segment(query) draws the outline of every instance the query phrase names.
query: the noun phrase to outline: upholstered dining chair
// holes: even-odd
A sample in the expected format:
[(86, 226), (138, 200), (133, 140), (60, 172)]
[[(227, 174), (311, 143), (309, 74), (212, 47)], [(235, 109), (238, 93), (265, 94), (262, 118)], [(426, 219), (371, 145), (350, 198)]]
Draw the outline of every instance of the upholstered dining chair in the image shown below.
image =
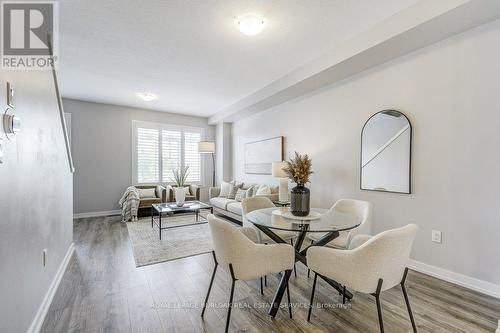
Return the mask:
[[(348, 231), (340, 232), (338, 237), (325, 245), (325, 246), (339, 249), (347, 249), (354, 236), (360, 234), (367, 235), (371, 235), (371, 220), (372, 212), (371, 203), (366, 201), (351, 199), (340, 199), (331, 207), (329, 211), (336, 211), (349, 214), (357, 217), (360, 222), (359, 226)], [(310, 241), (311, 245), (325, 235), (324, 233), (309, 233), (307, 237)], [(307, 276), (310, 277), (310, 271), (308, 268)]]
[[(356, 235), (360, 234), (371, 235), (371, 218), (372, 212), (371, 203), (366, 201), (351, 199), (339, 199), (330, 209), (330, 211), (336, 211), (349, 214), (357, 217), (360, 222), (359, 226), (349, 231), (344, 232), (340, 232), (340, 236), (325, 245), (325, 246), (341, 249), (347, 249), (352, 238)], [(325, 235), (321, 233), (309, 233), (308, 237), (311, 241), (311, 245)]]
[(308, 316), (308, 321), (310, 321), (317, 277), (319, 275), (333, 279), (344, 286), (356, 291), (373, 295), (376, 301), (380, 330), (383, 333), (384, 329), (380, 299), (381, 292), (400, 284), (402, 289), (413, 330), (417, 332), (416, 326), (405, 287), (405, 282), (408, 270), (406, 266), (418, 227), (414, 223), (403, 227), (382, 232), (374, 237), (359, 235), (352, 240), (353, 248), (346, 250), (341, 250), (324, 247), (310, 247), (307, 252), (307, 264), (314, 273), (314, 280), (311, 295)]
[[(259, 243), (265, 244), (275, 242), (271, 238), (256, 228), (252, 223), (247, 220), (246, 215), (251, 212), (260, 209), (270, 208), (274, 208), (278, 209), (269, 198), (265, 197), (258, 197), (254, 197), (246, 198), (242, 200), (242, 212), (243, 226), (251, 227), (255, 229), (257, 233), (258, 237)], [(276, 230), (275, 233), (279, 236), (285, 241), (289, 241), (292, 246), (294, 245), (293, 240), (297, 235), (297, 233), (288, 231), (282, 231)], [(296, 268), (294, 264), (294, 273), (295, 277), (297, 276), (296, 272)], [(261, 295), (263, 292), (261, 287), (261, 289)]]
[[(232, 280), (227, 317), (226, 321), (225, 332), (228, 331), (235, 287), (236, 280), (253, 280), (269, 274), (285, 272), (284, 276), (288, 276), (292, 269), (295, 262), (295, 252), (293, 247), (287, 244), (277, 244), (265, 245), (256, 243), (257, 236), (253, 228), (244, 227), (240, 228), (233, 225), (230, 222), (219, 219), (210, 213), (207, 217), (214, 250), (212, 253), (215, 264), (208, 290), (201, 315), (203, 318), (211, 290), (218, 266), (223, 270), (230, 274)], [(292, 316), (289, 288), (288, 287), (288, 280), (287, 285), (288, 308), (290, 319)]]

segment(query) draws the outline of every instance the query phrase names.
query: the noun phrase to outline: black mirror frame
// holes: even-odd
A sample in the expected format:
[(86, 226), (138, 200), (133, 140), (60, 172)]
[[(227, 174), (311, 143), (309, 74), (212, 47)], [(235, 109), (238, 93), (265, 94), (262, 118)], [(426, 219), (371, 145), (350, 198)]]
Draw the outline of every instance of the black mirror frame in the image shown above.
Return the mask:
[[(407, 116), (402, 112), (397, 110), (391, 109), (386, 109), (375, 113), (369, 117), (362, 127), (360, 139), (361, 139), (360, 144), (361, 147), (360, 152), (359, 171), (360, 175), (359, 182), (359, 186), (360, 190), (387, 193), (408, 194), (412, 194), (412, 154), (413, 128), (411, 122)], [(410, 139), (409, 162), (409, 167), (408, 192), (389, 191), (372, 189), (366, 189), (362, 188), (362, 167), (363, 145), (363, 133), (366, 126), (371, 119), (377, 115), (381, 113), (388, 112), (386, 111), (396, 112), (400, 114), (405, 117), (408, 123), (410, 132)]]

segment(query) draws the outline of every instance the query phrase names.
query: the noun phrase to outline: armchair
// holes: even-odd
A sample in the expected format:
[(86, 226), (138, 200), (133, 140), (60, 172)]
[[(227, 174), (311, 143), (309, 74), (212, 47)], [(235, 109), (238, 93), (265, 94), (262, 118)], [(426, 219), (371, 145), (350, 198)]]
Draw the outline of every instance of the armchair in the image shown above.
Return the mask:
[[(200, 188), (198, 185), (190, 184), (192, 185), (186, 185), (186, 187), (189, 187), (190, 194), (186, 194), (186, 196), (185, 200), (188, 201), (200, 200)], [(168, 202), (174, 202), (175, 200), (175, 195), (174, 188), (178, 186), (176, 185), (169, 185), (169, 193)]]
[(168, 197), (167, 196), (167, 189), (160, 185), (136, 185), (135, 187), (138, 189), (148, 189), (155, 188), (155, 197), (140, 198), (139, 203), (138, 213), (138, 217), (143, 217), (149, 215), (151, 210), (151, 205), (157, 203), (163, 203), (167, 202)]

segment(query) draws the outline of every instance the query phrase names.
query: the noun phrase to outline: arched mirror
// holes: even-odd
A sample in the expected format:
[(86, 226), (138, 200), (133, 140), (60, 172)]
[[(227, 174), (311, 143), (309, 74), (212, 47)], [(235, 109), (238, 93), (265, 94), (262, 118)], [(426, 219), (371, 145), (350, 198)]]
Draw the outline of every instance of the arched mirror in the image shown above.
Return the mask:
[(362, 129), (361, 144), (360, 189), (367, 190), (403, 193), (407, 194), (411, 193), (411, 149), (412, 129), (411, 124), (407, 117), (401, 112), (394, 110), (385, 110), (377, 113), (370, 117)]

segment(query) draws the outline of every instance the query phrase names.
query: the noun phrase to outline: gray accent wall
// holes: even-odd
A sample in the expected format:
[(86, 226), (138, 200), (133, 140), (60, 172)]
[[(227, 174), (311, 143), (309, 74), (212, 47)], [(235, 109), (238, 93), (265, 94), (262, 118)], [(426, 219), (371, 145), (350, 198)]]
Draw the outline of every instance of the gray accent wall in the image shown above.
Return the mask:
[[(312, 206), (328, 208), (339, 198), (355, 198), (367, 200), (374, 204), (374, 233), (415, 222), (419, 228), (412, 255), (415, 260), (478, 279), (500, 285), (499, 247), (500, 223), (499, 189), (500, 143), (500, 74), (500, 21), (496, 21), (364, 72), (351, 78), (233, 123), (233, 171), (235, 179), (250, 182), (276, 182), (271, 176), (248, 175), (244, 173), (244, 143), (281, 135), (285, 136), (285, 155), (290, 156), (294, 151), (311, 154), (314, 173), (310, 183)], [(408, 116), (413, 126), (413, 194), (409, 195), (363, 191), (359, 190), (360, 134), (364, 123), (372, 114), (385, 109), (398, 109)], [(442, 231), (442, 244), (432, 243), (430, 234), (433, 229)]]
[[(6, 81), (12, 82), (15, 92), (15, 111), (22, 119), (22, 130), (13, 140), (6, 140), (3, 128), (0, 122), (0, 134), (5, 144), (4, 163), (0, 165), (0, 332), (27, 332), (35, 317), (54, 277), (72, 243), (73, 229), (72, 219), (73, 205), (72, 175), (69, 167), (51, 71), (18, 70), (10, 71), (0, 70), (0, 99), (3, 113), (6, 107)], [(43, 267), (42, 252), (47, 249), (47, 264)]]
[[(74, 214), (83, 213), (119, 210), (118, 202), (126, 188), (132, 184), (132, 121), (135, 120), (198, 127), (205, 128), (205, 140), (214, 140), (214, 126), (208, 125), (207, 118), (182, 115), (107, 104), (88, 102), (69, 99), (63, 99), (65, 112), (71, 113), (73, 158), (76, 170), (74, 176)], [(212, 177), (212, 161), (210, 155), (202, 155), (205, 168), (203, 176), (205, 184), (210, 184)]]

